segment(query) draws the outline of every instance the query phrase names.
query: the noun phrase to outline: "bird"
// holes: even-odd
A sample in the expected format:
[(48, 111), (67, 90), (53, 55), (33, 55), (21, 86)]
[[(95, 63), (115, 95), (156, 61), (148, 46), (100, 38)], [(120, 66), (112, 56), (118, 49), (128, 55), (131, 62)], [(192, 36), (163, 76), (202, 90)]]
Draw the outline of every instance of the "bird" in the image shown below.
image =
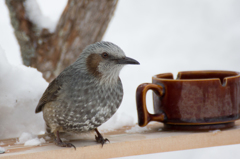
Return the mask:
[(64, 147), (72, 147), (77, 148), (71, 143), (63, 142), (60, 137), (60, 132), (71, 132), (76, 133), (89, 132), (95, 130), (96, 133), (95, 138), (96, 142), (102, 144), (102, 146), (107, 142), (111, 142), (106, 138), (104, 138), (97, 128), (113, 116), (121, 104), (123, 97), (123, 88), (121, 80), (119, 77), (120, 72), (125, 65), (130, 64), (141, 64), (136, 60), (126, 56), (123, 50), (118, 46), (110, 42), (105, 41), (101, 41), (89, 45), (84, 49), (74, 63), (67, 67), (50, 83), (40, 99), (35, 111), (35, 113), (43, 112), (43, 117), (46, 124), (46, 131), (54, 134), (54, 141), (57, 146)]

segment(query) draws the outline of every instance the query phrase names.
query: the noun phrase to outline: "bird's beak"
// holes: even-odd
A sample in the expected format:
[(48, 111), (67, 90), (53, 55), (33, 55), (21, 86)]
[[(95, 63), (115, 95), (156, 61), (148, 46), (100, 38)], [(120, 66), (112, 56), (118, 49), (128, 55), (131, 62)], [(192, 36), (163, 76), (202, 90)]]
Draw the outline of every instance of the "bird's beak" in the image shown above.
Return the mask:
[(126, 58), (117, 59), (117, 63), (120, 64), (141, 64), (139, 62), (134, 59), (128, 57), (124, 57)]

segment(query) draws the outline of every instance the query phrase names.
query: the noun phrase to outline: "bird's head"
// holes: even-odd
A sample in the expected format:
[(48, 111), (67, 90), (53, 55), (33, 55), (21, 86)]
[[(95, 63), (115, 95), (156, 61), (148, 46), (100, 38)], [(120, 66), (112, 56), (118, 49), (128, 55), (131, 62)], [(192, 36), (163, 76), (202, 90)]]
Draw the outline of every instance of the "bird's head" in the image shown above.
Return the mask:
[(113, 83), (117, 82), (119, 75), (120, 72), (124, 65), (129, 64), (139, 64), (139, 62), (131, 58), (127, 57), (126, 56), (122, 49), (116, 45), (110, 42), (101, 41), (90, 45), (85, 48), (81, 54), (78, 60), (80, 62), (81, 60), (83, 64), (84, 63), (86, 70), (94, 76), (98, 78), (104, 83), (108, 82)]

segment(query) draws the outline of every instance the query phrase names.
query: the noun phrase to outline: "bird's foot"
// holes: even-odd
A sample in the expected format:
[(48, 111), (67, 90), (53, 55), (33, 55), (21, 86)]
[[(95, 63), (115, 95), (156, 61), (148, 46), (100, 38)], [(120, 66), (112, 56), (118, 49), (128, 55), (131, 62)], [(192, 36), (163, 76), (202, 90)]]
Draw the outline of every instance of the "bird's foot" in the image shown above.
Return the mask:
[(107, 142), (111, 143), (110, 142), (107, 138), (104, 139), (102, 135), (99, 136), (95, 135), (95, 138), (97, 142), (102, 144), (102, 146)]
[(55, 139), (55, 145), (62, 147), (73, 147), (76, 151), (76, 147), (71, 143), (66, 143), (61, 140), (59, 135), (59, 131), (57, 129), (54, 134), (55, 134), (56, 138)]
[(76, 147), (71, 143), (68, 143), (62, 142), (62, 140), (55, 139), (55, 143), (57, 146), (64, 147), (73, 147), (76, 151)]
[(95, 138), (97, 142), (102, 144), (102, 148), (103, 146), (106, 142), (110, 142), (109, 143), (111, 142), (106, 138), (103, 138), (103, 137), (96, 128), (95, 130), (97, 134), (96, 136), (95, 134)]

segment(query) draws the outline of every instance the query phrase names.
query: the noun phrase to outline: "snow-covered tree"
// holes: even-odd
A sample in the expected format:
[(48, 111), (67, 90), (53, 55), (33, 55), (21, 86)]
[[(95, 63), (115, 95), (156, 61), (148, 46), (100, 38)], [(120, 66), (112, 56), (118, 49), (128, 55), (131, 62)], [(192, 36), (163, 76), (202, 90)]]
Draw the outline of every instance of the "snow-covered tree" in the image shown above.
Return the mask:
[(117, 4), (118, 0), (69, 0), (57, 24), (53, 23), (48, 19), (42, 15), (37, 3), (35, 0), (5, 0), (9, 10), (12, 25), (14, 29), (16, 37), (20, 46), (22, 58), (24, 65), (34, 67), (43, 73), (43, 77), (48, 81), (50, 81), (60, 73), (64, 68), (73, 63), (85, 47), (90, 44), (101, 40), (111, 19)]

